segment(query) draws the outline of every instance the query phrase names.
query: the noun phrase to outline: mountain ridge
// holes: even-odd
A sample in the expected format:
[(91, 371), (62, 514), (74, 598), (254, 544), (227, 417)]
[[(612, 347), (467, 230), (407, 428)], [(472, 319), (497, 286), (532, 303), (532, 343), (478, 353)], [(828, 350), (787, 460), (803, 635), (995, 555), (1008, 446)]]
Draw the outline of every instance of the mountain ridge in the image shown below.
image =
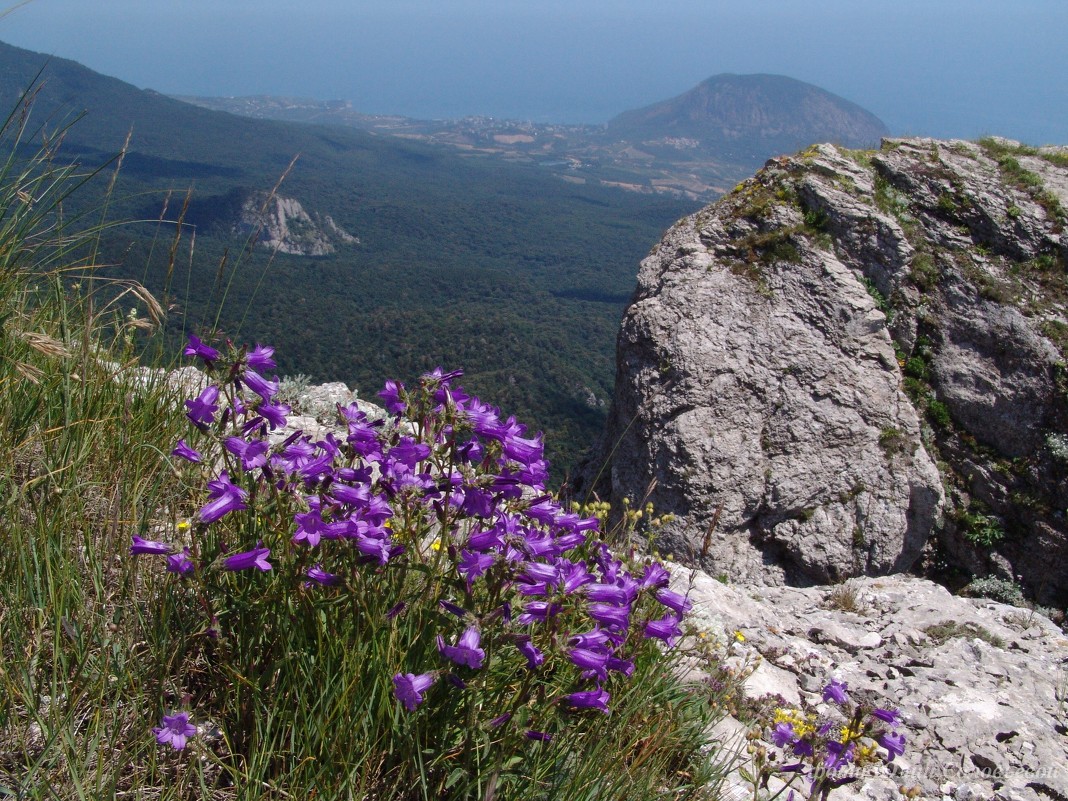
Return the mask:
[(783, 75), (722, 73), (706, 79), (693, 88), (675, 97), (618, 115), (607, 123), (608, 134), (647, 136), (673, 134), (701, 139), (705, 145), (745, 142), (762, 144), (784, 152), (792, 152), (815, 142), (830, 142), (856, 148), (872, 147), (891, 132), (879, 118), (859, 105), (814, 85)]
[[(792, 152), (815, 141), (837, 141), (853, 146), (873, 146), (889, 132), (884, 123), (858, 105), (811, 84), (783, 76), (719, 74), (708, 79), (682, 95), (643, 108), (624, 112), (605, 125), (544, 124), (476, 116), (450, 120), (422, 120), (391, 115), (362, 114), (346, 101), (324, 101), (263, 95), (231, 98), (182, 97), (190, 103), (252, 117), (348, 126), (384, 135), (444, 145), (474, 157), (481, 156), (536, 165), (567, 181), (597, 183), (630, 192), (663, 193), (710, 201), (726, 192), (771, 156)], [(711, 86), (733, 103), (703, 104), (704, 114), (697, 113)]]

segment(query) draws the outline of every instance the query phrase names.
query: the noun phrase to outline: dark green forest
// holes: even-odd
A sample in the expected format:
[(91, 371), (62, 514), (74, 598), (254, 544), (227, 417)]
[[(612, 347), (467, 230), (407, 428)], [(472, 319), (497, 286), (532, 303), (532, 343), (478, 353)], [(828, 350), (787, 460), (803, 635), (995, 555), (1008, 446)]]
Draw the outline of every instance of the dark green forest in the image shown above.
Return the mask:
[[(107, 208), (108, 219), (137, 221), (109, 229), (102, 240), (100, 274), (138, 279), (172, 307), (166, 333), (173, 349), (186, 331), (207, 329), (217, 320), (224, 336), (275, 344), (281, 374), (307, 373), (314, 381), (343, 380), (371, 400), (387, 377), (407, 381), (436, 366), (465, 369), (464, 387), (544, 433), (558, 480), (600, 432), (612, 393), (615, 332), (641, 260), (669, 224), (696, 208), (693, 202), (566, 183), (535, 166), (506, 164), (349, 129), (247, 119), (197, 108), (95, 73), (79, 65), (0, 44), (0, 104), (29, 116), (27, 149), (63, 134), (57, 158), (75, 160), (85, 172), (104, 167), (67, 205), (67, 214), (95, 220), (113, 178), (116, 155), (130, 137)], [(329, 216), (361, 241), (323, 257), (288, 256), (252, 246), (233, 230), (234, 198), (242, 193), (271, 190), (285, 174), (278, 194), (297, 199), (311, 212)]]

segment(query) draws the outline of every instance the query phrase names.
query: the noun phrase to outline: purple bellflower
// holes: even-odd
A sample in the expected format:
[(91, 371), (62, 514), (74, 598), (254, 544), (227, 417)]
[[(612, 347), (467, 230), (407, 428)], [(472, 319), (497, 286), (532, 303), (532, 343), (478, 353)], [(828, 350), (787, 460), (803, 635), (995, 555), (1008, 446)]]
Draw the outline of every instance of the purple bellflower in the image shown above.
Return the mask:
[(568, 650), (568, 656), (571, 662), (584, 671), (584, 675), (595, 677), (601, 682), (607, 679), (606, 665), (608, 660), (607, 652), (585, 648), (578, 647)]
[(180, 439), (170, 454), (177, 456), (193, 463), (200, 463), (203, 457), (196, 451), (187, 445), (184, 439)]
[(476, 669), (481, 668), (486, 655), (484, 650), (480, 646), (480, 634), (478, 628), (470, 627), (463, 632), (455, 646), (446, 644), (443, 638), (439, 635), (437, 639), (438, 650), (443, 656), (455, 663)]
[(905, 734), (900, 734), (896, 733), (885, 733), (877, 738), (880, 745), (887, 749), (889, 755), (886, 762), (892, 762), (895, 757), (903, 754), (905, 747)]
[(692, 602), (682, 594), (664, 588), (660, 588), (654, 594), (655, 598), (662, 604), (680, 615), (684, 614), (692, 608)]
[(895, 728), (901, 724), (901, 719), (900, 712), (895, 709), (891, 710), (885, 709), (877, 708), (872, 711), (871, 716), (888, 724)]
[(270, 548), (258, 547), (254, 549), (229, 556), (224, 560), (223, 567), (230, 571), (239, 571), (255, 567), (262, 571), (270, 571), (272, 567), (266, 558), (270, 555)]
[(674, 647), (676, 640), (682, 635), (678, 617), (673, 614), (668, 614), (661, 618), (648, 621), (644, 628), (644, 636), (647, 638), (653, 638), (660, 639), (665, 642), (668, 647)]
[(136, 535), (132, 537), (132, 543), (130, 550), (130, 555), (164, 555), (172, 553), (174, 549), (170, 544), (157, 541), (146, 540)]
[(185, 576), (193, 573), (195, 568), (191, 558), (191, 554), (189, 549), (185, 548), (182, 552), (168, 556), (166, 567), (167, 571), (181, 576)]
[(286, 423), (287, 416), (291, 410), (290, 406), (286, 404), (275, 404), (266, 402), (262, 402), (256, 407), (256, 411), (261, 417), (267, 421), (271, 429), (276, 429), (284, 427)]
[(795, 739), (795, 735), (792, 724), (785, 722), (781, 722), (774, 727), (771, 737), (773, 743), (780, 748), (784, 748), (788, 745), (793, 743)]
[(249, 353), (246, 360), (249, 367), (260, 373), (276, 369), (276, 364), (273, 358), (275, 350), (273, 347), (261, 345), (257, 343), (256, 347)]
[(545, 657), (541, 650), (534, 646), (530, 637), (526, 636), (521, 638), (517, 641), (517, 647), (527, 660), (527, 665), (530, 670), (534, 670), (545, 661)]
[(218, 478), (208, 483), (210, 501), (198, 512), (201, 522), (208, 524), (217, 521), (231, 511), (247, 509), (247, 505), (244, 501), (249, 497), (247, 491), (233, 484), (230, 479), (228, 473), (223, 471)]
[(847, 692), (848, 684), (837, 679), (832, 679), (824, 688), (822, 694), (823, 700), (841, 704), (848, 702), (848, 697)]
[(193, 423), (202, 426), (210, 425), (214, 421), (214, 417), (218, 407), (219, 388), (215, 385), (209, 385), (194, 399), (186, 400), (185, 405), (188, 409), (187, 416)]
[(341, 576), (324, 571), (319, 564), (317, 564), (306, 571), (306, 575), (309, 580), (308, 585), (312, 582), (326, 586), (338, 585), (342, 581)]
[(190, 357), (198, 357), (204, 360), (207, 365), (220, 358), (220, 352), (216, 349), (207, 345), (194, 335), (190, 334), (188, 338), (188, 343), (183, 351), (183, 355)]
[(835, 741), (829, 741), (826, 747), (828, 752), (824, 761), (826, 768), (832, 771), (836, 771), (843, 766), (849, 764), (852, 760), (854, 753), (854, 743), (845, 744)]
[(407, 711), (414, 711), (419, 704), (423, 702), (425, 691), (429, 689), (434, 682), (434, 675), (429, 673), (416, 675), (411, 673), (403, 674), (399, 673), (393, 676), (394, 692), (395, 697), (403, 704)]
[(377, 393), (379, 397), (383, 399), (386, 410), (394, 414), (399, 414), (405, 411), (407, 404), (400, 398), (400, 394), (404, 391), (404, 386), (392, 380), (386, 380), (384, 389)]
[(265, 465), (267, 461), (268, 441), (263, 439), (255, 439), (250, 442), (238, 437), (229, 437), (224, 442), (225, 449), (239, 458), (242, 470), (246, 472)]
[(564, 697), (564, 702), (569, 706), (576, 709), (595, 709), (606, 714), (608, 713), (607, 703), (610, 697), (609, 693), (603, 689), (599, 688), (596, 690), (572, 693)]
[(188, 738), (197, 735), (196, 726), (189, 722), (189, 714), (185, 712), (180, 712), (173, 715), (164, 715), (161, 721), (162, 725), (152, 728), (158, 743), (162, 745), (170, 745), (176, 750), (181, 750), (185, 748)]
[(252, 369), (248, 369), (243, 373), (242, 378), (244, 383), (251, 391), (260, 396), (264, 402), (268, 403), (278, 391), (279, 385), (278, 379), (268, 380)]

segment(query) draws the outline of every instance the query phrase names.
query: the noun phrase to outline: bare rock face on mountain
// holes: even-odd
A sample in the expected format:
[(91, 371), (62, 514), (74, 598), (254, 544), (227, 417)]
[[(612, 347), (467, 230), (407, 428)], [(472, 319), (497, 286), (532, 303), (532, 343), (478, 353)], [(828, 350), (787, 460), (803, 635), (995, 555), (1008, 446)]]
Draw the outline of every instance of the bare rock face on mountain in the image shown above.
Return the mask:
[(339, 227), (329, 215), (310, 215), (296, 199), (254, 191), (246, 197), (241, 207), (236, 232), (244, 234), (259, 232), (257, 241), (262, 246), (290, 255), (319, 256), (328, 255), (335, 252), (338, 244), (357, 244), (359, 240)]
[(848, 152), (825, 144), (771, 163), (720, 202), (678, 223), (643, 264), (619, 337), (616, 393), (602, 452), (579, 487), (593, 487), (615, 504), (649, 497), (657, 511), (676, 514), (656, 545), (736, 581), (812, 583), (909, 570), (923, 554), (926, 568), (953, 566), (959, 574), (1019, 582), (1044, 603), (1063, 603), (1068, 589), (1068, 434), (1064, 345), (1068, 344), (1067, 234), (1068, 172), (1064, 151), (1037, 152), (997, 139), (980, 143), (888, 139), (879, 152)]

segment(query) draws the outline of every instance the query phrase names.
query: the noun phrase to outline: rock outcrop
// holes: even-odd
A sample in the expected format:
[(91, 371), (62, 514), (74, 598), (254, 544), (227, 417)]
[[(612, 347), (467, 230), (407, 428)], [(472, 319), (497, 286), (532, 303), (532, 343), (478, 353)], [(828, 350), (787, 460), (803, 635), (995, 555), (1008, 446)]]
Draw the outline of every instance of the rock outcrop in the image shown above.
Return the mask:
[(657, 511), (676, 514), (656, 546), (737, 581), (802, 584), (905, 571), (918, 564), (955, 568), (960, 575), (1019, 582), (1044, 603), (1068, 602), (1068, 403), (1064, 348), (1068, 343), (1067, 233), (1068, 157), (1064, 151), (1037, 151), (1004, 141), (885, 140), (879, 152), (848, 152), (823, 144), (796, 156), (776, 159), (721, 201), (678, 223), (644, 262), (618, 339), (616, 391), (604, 444), (577, 485), (614, 501), (650, 499)]
[(259, 192), (253, 192), (246, 197), (241, 206), (234, 233), (245, 235), (257, 233), (257, 243), (272, 250), (292, 255), (323, 256), (336, 252), (338, 245), (358, 244), (360, 240), (339, 227), (329, 215), (310, 215), (297, 199)]
[[(676, 590), (687, 591), (695, 607), (691, 618), (701, 637), (723, 647), (728, 665), (756, 667), (745, 683), (740, 714), (744, 722), (729, 719), (719, 728), (727, 745), (745, 742), (741, 736), (753, 722), (743, 710), (821, 702), (821, 689), (832, 677), (846, 683), (853, 698), (867, 697), (875, 706), (900, 709), (906, 729), (905, 754), (886, 767), (871, 769), (832, 794), (836, 799), (899, 799), (898, 787), (919, 788), (921, 797), (932, 799), (993, 799), (1043, 801), (1068, 797), (1068, 738), (1064, 720), (1068, 681), (1063, 660), (1068, 641), (1063, 632), (1045, 616), (991, 601), (956, 597), (934, 582), (907, 576), (856, 579), (834, 588), (741, 587), (725, 585), (699, 571), (676, 570)], [(751, 798), (751, 790), (735, 771), (728, 780), (728, 798)]]

